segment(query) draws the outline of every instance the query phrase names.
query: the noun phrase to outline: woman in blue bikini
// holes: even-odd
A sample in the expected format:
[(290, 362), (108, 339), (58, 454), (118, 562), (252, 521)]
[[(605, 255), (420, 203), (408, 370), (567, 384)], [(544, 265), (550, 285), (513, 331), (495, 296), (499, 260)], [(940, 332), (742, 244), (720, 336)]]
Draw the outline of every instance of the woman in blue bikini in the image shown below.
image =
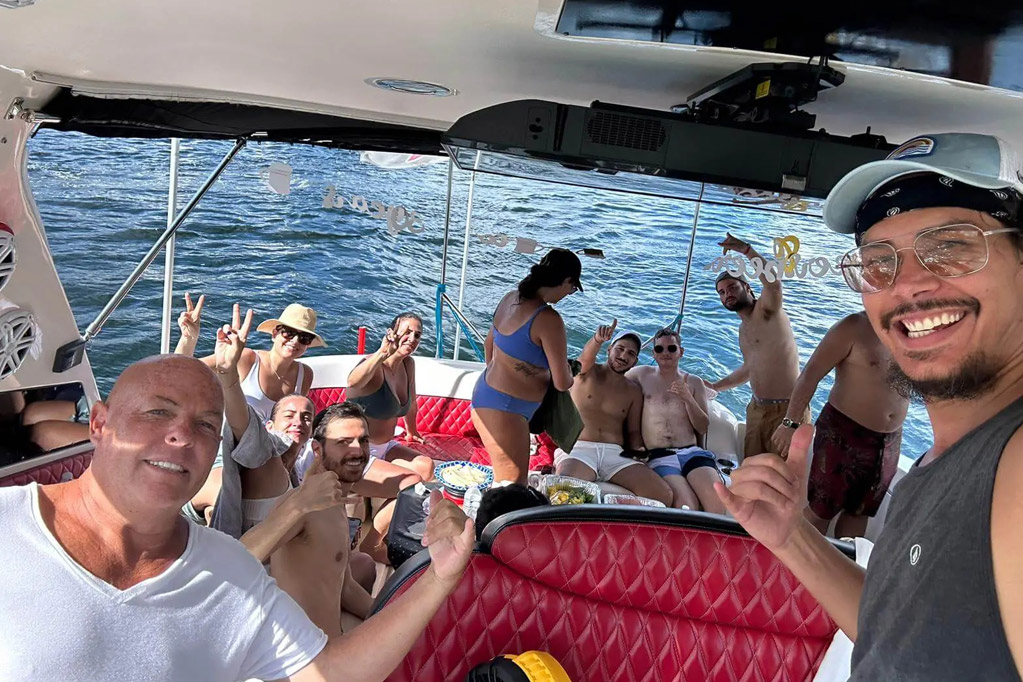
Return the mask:
[(580, 283), (581, 264), (576, 254), (564, 249), (552, 249), (518, 285), (517, 289), (505, 295), (495, 310), (493, 323), (485, 342), (486, 368), (476, 382), (472, 398), (472, 420), (492, 461), (495, 481), (526, 482), (530, 449), (529, 421), (541, 403), (550, 383), (559, 391), (571, 389), (573, 378), (567, 359), (566, 329), (560, 316), (550, 305), (583, 288)]

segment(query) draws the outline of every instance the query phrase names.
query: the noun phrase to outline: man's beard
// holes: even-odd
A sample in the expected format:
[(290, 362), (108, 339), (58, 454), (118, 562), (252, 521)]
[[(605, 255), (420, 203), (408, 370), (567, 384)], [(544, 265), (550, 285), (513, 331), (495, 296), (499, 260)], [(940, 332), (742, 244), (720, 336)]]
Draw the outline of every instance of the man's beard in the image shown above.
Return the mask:
[(353, 484), (362, 481), (365, 465), (356, 471), (345, 466), (345, 459), (335, 465), (333, 462), (324, 462), (324, 469), (331, 471), (337, 475), (340, 482), (346, 484)]
[(973, 399), (989, 391), (996, 382), (999, 368), (993, 359), (983, 352), (978, 352), (971, 355), (950, 375), (923, 379), (914, 379), (905, 374), (893, 358), (890, 362), (887, 377), (889, 386), (903, 397), (909, 399), (919, 399), (926, 403), (956, 400), (961, 401)]
[(634, 365), (630, 366), (625, 366), (624, 369), (619, 369), (614, 361), (608, 363), (609, 369), (614, 373), (619, 375), (623, 375), (627, 373)]
[(730, 305), (726, 303), (724, 306), (727, 310), (734, 312), (741, 311), (749, 307), (751, 307), (753, 302), (750, 296), (736, 297), (735, 302)]

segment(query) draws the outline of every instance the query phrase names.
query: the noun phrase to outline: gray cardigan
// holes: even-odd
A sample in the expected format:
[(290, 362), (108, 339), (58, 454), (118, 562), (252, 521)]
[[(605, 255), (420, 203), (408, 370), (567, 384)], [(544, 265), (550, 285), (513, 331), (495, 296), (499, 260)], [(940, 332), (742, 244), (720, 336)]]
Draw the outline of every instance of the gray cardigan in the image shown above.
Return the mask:
[(292, 443), (290, 438), (282, 434), (267, 431), (263, 420), (249, 405), (249, 423), (240, 440), (236, 443), (230, 426), (225, 418), (222, 433), (221, 449), (218, 458), (223, 460), (222, 486), (216, 502), (210, 526), (236, 538), (241, 538), (243, 525), (240, 467), (255, 468), (265, 464), (271, 457), (280, 456), (289, 449)]

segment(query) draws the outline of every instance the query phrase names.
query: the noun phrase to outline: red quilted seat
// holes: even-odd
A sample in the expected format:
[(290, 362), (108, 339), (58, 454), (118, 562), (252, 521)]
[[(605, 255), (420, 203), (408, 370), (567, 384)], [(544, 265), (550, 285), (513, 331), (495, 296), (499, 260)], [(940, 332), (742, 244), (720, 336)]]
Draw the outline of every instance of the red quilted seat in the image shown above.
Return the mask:
[(25, 485), (33, 481), (43, 484), (53, 484), (79, 477), (88, 467), (94, 454), (90, 451), (48, 463), (38, 467), (0, 478), (0, 487)]
[[(470, 460), (475, 448), (482, 448), (482, 443), (471, 423), (470, 400), (439, 396), (417, 395), (417, 421), (418, 431), (425, 437), (427, 443), (402, 443), (437, 461)], [(309, 395), (317, 411), (345, 400), (347, 390), (343, 387), (319, 388), (310, 390)], [(399, 425), (404, 427), (404, 419), (399, 419)]]
[[(614, 509), (596, 506), (529, 510), (507, 515), (490, 524), (458, 588), (451, 594), (388, 682), (441, 682), (464, 679), (471, 667), (499, 655), (537, 649), (553, 654), (575, 682), (802, 682), (812, 680), (837, 626), (787, 569), (732, 521), (710, 515), (672, 510)], [(428, 566), (428, 551), (407, 562), (386, 587), (377, 609), (405, 591)]]

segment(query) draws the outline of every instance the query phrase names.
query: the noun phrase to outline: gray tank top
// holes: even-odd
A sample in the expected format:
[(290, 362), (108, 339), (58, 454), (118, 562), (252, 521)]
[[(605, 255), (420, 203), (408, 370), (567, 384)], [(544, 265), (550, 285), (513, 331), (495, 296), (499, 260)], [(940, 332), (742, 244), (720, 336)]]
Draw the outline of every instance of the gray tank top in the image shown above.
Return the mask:
[(883, 532), (871, 556), (861, 600), (858, 621), (858, 637), (853, 653), (851, 682), (932, 682), (973, 680), (1019, 682), (1019, 676), (1004, 633), (994, 583), (990, 536), (991, 508), (996, 470), (1006, 443), (1023, 422), (1023, 399), (1018, 400), (960, 440), (927, 466), (914, 466), (895, 489)]

